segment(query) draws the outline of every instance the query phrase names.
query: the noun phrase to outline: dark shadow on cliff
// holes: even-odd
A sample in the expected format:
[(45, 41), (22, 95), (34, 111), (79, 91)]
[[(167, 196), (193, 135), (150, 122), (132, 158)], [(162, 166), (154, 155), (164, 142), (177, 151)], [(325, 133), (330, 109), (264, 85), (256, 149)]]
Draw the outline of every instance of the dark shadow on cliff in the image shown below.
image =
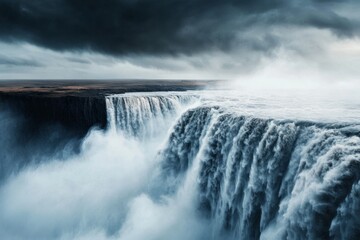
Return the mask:
[(2, 182), (8, 177), (16, 173), (25, 167), (30, 166), (35, 166), (44, 162), (55, 160), (65, 160), (70, 156), (79, 153), (83, 138), (91, 127), (73, 126), (60, 121), (52, 121), (51, 117), (41, 119), (41, 115), (37, 113), (30, 114), (26, 111), (19, 111), (9, 104), (1, 104), (0, 107), (0, 160), (0, 182)]

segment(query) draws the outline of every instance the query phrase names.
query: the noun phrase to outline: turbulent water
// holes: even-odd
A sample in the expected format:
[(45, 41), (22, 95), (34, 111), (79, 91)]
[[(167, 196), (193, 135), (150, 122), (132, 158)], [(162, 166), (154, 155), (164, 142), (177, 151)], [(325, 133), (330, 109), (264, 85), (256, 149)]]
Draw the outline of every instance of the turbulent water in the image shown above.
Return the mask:
[(108, 123), (107, 131), (93, 129), (84, 140), (79, 154), (71, 155), (66, 159), (54, 159), (38, 164), (33, 164), (19, 171), (4, 181), (0, 189), (0, 235), (3, 239), (207, 239), (358, 239), (360, 232), (360, 127), (358, 107), (341, 101), (325, 101), (325, 106), (319, 99), (308, 98), (278, 97), (276, 102), (272, 96), (256, 97), (230, 92), (199, 92), (173, 93), (142, 93), (106, 96)]

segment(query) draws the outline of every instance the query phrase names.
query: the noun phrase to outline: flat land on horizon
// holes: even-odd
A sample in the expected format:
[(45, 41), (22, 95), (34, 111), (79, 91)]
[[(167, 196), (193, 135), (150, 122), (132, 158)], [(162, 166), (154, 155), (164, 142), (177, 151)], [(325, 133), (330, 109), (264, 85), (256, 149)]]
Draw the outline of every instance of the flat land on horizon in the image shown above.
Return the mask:
[(39, 96), (48, 96), (58, 97), (66, 95), (67, 96), (82, 96), (87, 97), (129, 92), (140, 92), (163, 91), (182, 91), (203, 89), (209, 87), (213, 87), (219, 83), (219, 81), (213, 80), (0, 80), (0, 94)]

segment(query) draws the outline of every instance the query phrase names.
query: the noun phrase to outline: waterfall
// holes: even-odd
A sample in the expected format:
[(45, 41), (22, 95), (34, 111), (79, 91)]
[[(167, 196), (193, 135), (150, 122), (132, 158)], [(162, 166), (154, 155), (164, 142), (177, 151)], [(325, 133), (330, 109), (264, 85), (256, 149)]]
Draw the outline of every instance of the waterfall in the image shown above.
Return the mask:
[[(80, 142), (63, 141), (66, 145), (59, 155), (52, 157), (46, 154), (45, 148), (58, 141), (56, 127), (48, 130), (55, 135), (54, 141), (45, 134), (45, 138), (24, 149), (25, 145), (13, 144), (13, 135), (22, 140), (25, 135), (15, 115), (2, 113), (3, 142), (1, 173), (7, 173), (0, 184), (0, 239), (148, 239), (152, 240), (209, 239), (217, 240), (254, 239), (270, 240), (277, 239), (357, 239), (360, 234), (360, 124), (354, 120), (359, 114), (354, 106), (338, 108), (333, 103), (329, 108), (333, 119), (318, 111), (324, 107), (313, 108), (312, 112), (326, 120), (313, 118), (307, 110), (302, 116), (300, 105), (289, 103), (282, 116), (283, 100), (272, 102), (267, 98), (251, 98), (232, 96), (228, 93), (200, 92), (134, 93), (105, 96), (106, 109), (99, 111), (108, 115), (106, 130), (94, 127)], [(32, 161), (18, 166), (17, 156), (25, 156)], [(343, 117), (337, 117), (337, 112), (343, 112)]]
[[(257, 118), (253, 116), (245, 116), (221, 106), (203, 104), (185, 111), (173, 126), (165, 147), (160, 151), (162, 174), (168, 189), (168, 194), (174, 193), (181, 184), (196, 186), (197, 197), (194, 202), (199, 212), (204, 218), (211, 219), (214, 239), (225, 237), (232, 239), (351, 239), (360, 234), (360, 221), (355, 212), (359, 210), (360, 168), (360, 126), (355, 124), (337, 124)], [(146, 135), (154, 135), (158, 126), (164, 126), (165, 119), (180, 113), (180, 107), (194, 99), (188, 96), (165, 95), (161, 96), (112, 96), (107, 98), (109, 124), (111, 128), (120, 129), (133, 136)], [(195, 161), (198, 167), (191, 167)]]
[[(195, 158), (200, 158), (200, 166), (193, 184), (197, 186), (198, 198), (196, 204), (200, 213), (205, 217), (212, 219), (214, 239), (226, 236), (232, 239), (345, 239), (351, 239), (360, 233), (360, 222), (354, 211), (359, 209), (360, 149), (359, 125), (323, 124), (300, 121), (265, 119), (231, 113), (220, 107), (205, 106), (192, 109), (185, 112), (173, 128), (165, 148), (161, 152), (163, 173), (168, 182), (174, 183), (173, 188), (181, 183)], [(199, 149), (203, 149), (200, 156)]]
[[(196, 186), (197, 197), (194, 203), (203, 218), (211, 219), (214, 238), (226, 237), (232, 239), (351, 239), (360, 234), (360, 220), (356, 215), (355, 211), (359, 210), (360, 178), (360, 125), (352, 124), (329, 124), (304, 121), (267, 119), (245, 116), (221, 106), (203, 104), (185, 111), (173, 126), (165, 147), (160, 151), (162, 175), (167, 185), (169, 195), (182, 184)], [(164, 121), (171, 116), (179, 114), (181, 106), (190, 102), (194, 98), (187, 96), (165, 95), (167, 96), (112, 96), (107, 98), (109, 124), (111, 128), (121, 129), (134, 136), (143, 135), (154, 135), (158, 126), (164, 126)], [(188, 178), (190, 169), (197, 177)], [(194, 162), (199, 165), (195, 168), (191, 167)]]
[(162, 96), (160, 92), (158, 95), (154, 94), (125, 94), (113, 95), (106, 97), (108, 127), (112, 130), (121, 131), (129, 136), (136, 137), (147, 138), (159, 134), (163, 129), (167, 129), (171, 124), (171, 120), (179, 114), (185, 106), (194, 102), (197, 98), (193, 95), (181, 94), (167, 94)]

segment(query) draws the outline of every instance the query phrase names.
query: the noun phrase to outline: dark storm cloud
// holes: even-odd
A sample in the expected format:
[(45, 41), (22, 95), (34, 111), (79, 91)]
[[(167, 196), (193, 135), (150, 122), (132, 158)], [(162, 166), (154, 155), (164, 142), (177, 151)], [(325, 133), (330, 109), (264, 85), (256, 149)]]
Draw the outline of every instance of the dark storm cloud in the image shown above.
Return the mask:
[(159, 55), (164, 54), (191, 54), (203, 51), (216, 50), (227, 51), (234, 48), (260, 52), (269, 52), (278, 46), (280, 41), (277, 36), (271, 33), (270, 28), (277, 26), (306, 26), (330, 30), (340, 36), (352, 36), (357, 28), (347, 17), (336, 14), (329, 5), (325, 1), (251, 0), (170, 0), (163, 1), (157, 0), (63, 0), (0, 0), (0, 39), (4, 41), (25, 41), (56, 50), (67, 50), (94, 51), (114, 55), (139, 54)]
[(23, 67), (40, 67), (44, 65), (42, 64), (37, 61), (32, 59), (16, 58), (4, 56), (0, 55), (0, 66), (3, 65), (7, 66), (7, 67), (11, 66), (16, 67), (20, 66)]

